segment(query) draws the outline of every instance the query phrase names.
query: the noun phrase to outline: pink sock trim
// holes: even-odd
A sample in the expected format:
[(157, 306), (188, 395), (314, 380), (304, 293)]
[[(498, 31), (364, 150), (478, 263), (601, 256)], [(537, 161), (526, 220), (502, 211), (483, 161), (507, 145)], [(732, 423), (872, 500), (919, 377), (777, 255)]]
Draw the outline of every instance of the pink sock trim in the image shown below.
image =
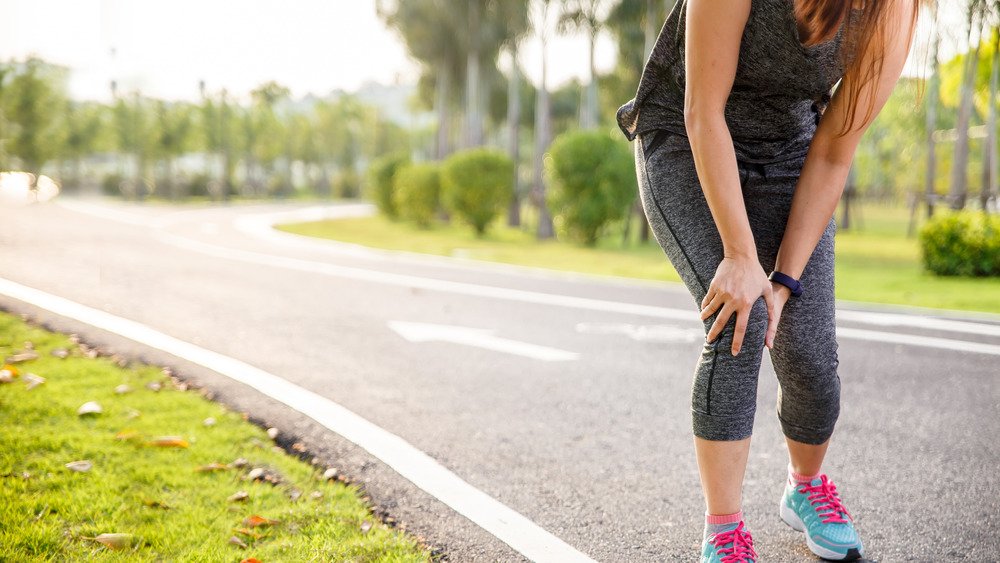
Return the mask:
[(742, 510), (732, 514), (716, 515), (706, 513), (706, 522), (709, 524), (725, 524), (738, 523), (743, 520), (743, 514)]
[(799, 474), (793, 471), (790, 463), (788, 469), (788, 474), (791, 480), (799, 482), (810, 482), (814, 479), (820, 476), (819, 472), (815, 475), (810, 476)]

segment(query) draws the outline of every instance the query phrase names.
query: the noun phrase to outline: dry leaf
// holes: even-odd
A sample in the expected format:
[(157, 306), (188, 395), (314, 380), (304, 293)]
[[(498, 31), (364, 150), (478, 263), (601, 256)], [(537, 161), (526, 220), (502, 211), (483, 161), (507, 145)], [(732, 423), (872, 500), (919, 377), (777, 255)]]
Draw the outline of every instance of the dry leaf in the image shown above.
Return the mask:
[(38, 358), (38, 354), (32, 351), (28, 351), (16, 354), (7, 358), (6, 362), (12, 364), (25, 362), (34, 360)]
[(115, 439), (121, 441), (125, 441), (135, 439), (140, 436), (139, 432), (133, 429), (126, 429), (119, 432), (115, 435)]
[(247, 559), (243, 559), (240, 563), (261, 563), (258, 559), (254, 558), (245, 558)]
[(155, 392), (159, 392), (162, 388), (162, 384), (158, 381), (153, 381), (148, 383), (147, 383), (145, 387), (150, 390)]
[(65, 467), (73, 471), (80, 472), (86, 472), (90, 470), (93, 466), (92, 462), (88, 460), (78, 460), (66, 464)]
[(0, 372), (0, 383), (9, 383), (13, 382), (16, 375), (8, 369), (2, 369)]
[(244, 458), (239, 458), (235, 460), (229, 465), (235, 468), (241, 468), (249, 466), (249, 461)]
[(366, 520), (361, 523), (360, 529), (362, 533), (366, 533), (371, 529), (372, 525), (371, 521)]
[(132, 389), (129, 385), (125, 384), (120, 384), (113, 390), (117, 394), (124, 394), (128, 393), (132, 391)]
[(26, 389), (30, 390), (36, 387), (45, 383), (46, 379), (33, 373), (27, 373), (25, 377)]
[(247, 544), (241, 540), (241, 539), (236, 536), (232, 536), (229, 540), (229, 543), (237, 546), (244, 549), (247, 548)]
[(82, 416), (87, 415), (94, 415), (101, 414), (103, 411), (102, 407), (95, 401), (89, 401), (80, 406), (78, 410), (78, 415)]
[(291, 488), (293, 489), (289, 490), (287, 494), (292, 501), (296, 501), (301, 497), (302, 493), (302, 491), (296, 488)]
[(231, 468), (227, 465), (216, 462), (211, 463), (203, 466), (198, 467), (195, 471), (202, 472), (211, 472), (216, 471), (227, 470)]
[(323, 498), (323, 494), (321, 491), (315, 490), (317, 491), (313, 491), (310, 495), (311, 498), (315, 500), (319, 500)]
[(230, 502), (241, 502), (245, 501), (249, 498), (249, 494), (245, 491), (238, 491), (226, 499)]
[(203, 425), (208, 427), (209, 426), (214, 426), (216, 423), (216, 419), (213, 417), (208, 417), (203, 421)]
[(244, 525), (249, 527), (268, 526), (279, 523), (279, 520), (273, 520), (257, 515), (251, 515), (243, 520)]
[(69, 355), (69, 351), (64, 348), (56, 348), (51, 351), (51, 355), (55, 357), (61, 359), (66, 359)]
[(111, 549), (121, 549), (129, 547), (132, 542), (132, 537), (130, 534), (118, 533), (104, 533), (92, 538), (86, 538), (100, 543)]
[(235, 528), (234, 531), (238, 533), (247, 537), (250, 537), (254, 539), (259, 539), (263, 537), (263, 534), (244, 528)]
[(189, 442), (181, 437), (177, 436), (160, 436), (152, 439), (147, 443), (150, 445), (160, 447), (172, 447), (189, 448)]

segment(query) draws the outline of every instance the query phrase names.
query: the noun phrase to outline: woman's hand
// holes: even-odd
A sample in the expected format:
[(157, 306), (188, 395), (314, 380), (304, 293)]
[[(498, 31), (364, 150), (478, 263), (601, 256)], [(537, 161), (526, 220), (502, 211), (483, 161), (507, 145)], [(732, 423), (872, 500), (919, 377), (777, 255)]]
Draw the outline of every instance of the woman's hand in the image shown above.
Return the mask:
[[(746, 257), (724, 257), (718, 268), (702, 304), (701, 320), (703, 321), (719, 310), (719, 314), (707, 335), (706, 342), (713, 342), (735, 312), (737, 317), (732, 349), (732, 355), (737, 355), (741, 348), (751, 308), (758, 298), (763, 295), (766, 301), (769, 320), (765, 343), (768, 347), (772, 346), (780, 310), (775, 305), (774, 287), (756, 258)], [(781, 302), (782, 307), (787, 300), (786, 296)]]

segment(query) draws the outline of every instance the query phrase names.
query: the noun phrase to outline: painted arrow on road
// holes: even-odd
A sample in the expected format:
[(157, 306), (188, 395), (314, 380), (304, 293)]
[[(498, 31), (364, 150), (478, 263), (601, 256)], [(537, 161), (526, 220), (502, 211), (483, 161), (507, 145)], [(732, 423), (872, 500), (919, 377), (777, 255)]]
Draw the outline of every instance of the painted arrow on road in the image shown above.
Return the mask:
[(577, 360), (580, 354), (555, 348), (531, 344), (495, 336), (493, 330), (449, 325), (396, 321), (388, 321), (389, 327), (408, 341), (415, 342), (443, 341), (472, 346), (526, 357), (546, 361), (562, 361)]

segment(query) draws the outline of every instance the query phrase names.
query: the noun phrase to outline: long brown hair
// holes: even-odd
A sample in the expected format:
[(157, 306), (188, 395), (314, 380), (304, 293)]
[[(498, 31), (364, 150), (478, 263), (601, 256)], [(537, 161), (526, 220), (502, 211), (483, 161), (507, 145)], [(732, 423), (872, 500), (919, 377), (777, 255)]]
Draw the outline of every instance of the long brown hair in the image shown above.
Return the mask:
[[(876, 80), (882, 71), (887, 34), (903, 30), (889, 30), (886, 14), (889, 3), (900, 0), (865, 0), (858, 21), (854, 22), (849, 16), (854, 0), (792, 0), (797, 24), (805, 28), (805, 32), (799, 32), (804, 46), (810, 46), (822, 43), (834, 37), (843, 21), (845, 48), (841, 48), (841, 56), (845, 58), (844, 84), (848, 85), (847, 123), (839, 135), (844, 135), (852, 129), (855, 122), (861, 87), (868, 81)], [(911, 40), (921, 4), (932, 4), (933, 0), (918, 0), (913, 3), (913, 9), (909, 27), (906, 31)], [(875, 97), (869, 97), (867, 109), (862, 123), (871, 118), (874, 108)], [(862, 64), (867, 53), (876, 53), (868, 65)]]

